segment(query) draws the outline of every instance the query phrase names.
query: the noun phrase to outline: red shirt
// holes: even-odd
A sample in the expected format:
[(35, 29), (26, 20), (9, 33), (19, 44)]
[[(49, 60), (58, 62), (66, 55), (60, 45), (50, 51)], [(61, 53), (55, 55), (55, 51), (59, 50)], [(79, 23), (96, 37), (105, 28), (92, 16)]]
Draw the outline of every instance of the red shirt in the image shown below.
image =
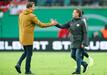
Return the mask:
[(68, 29), (60, 29), (59, 33), (58, 34), (58, 38), (66, 38), (69, 34), (69, 33)]
[(107, 39), (107, 30), (104, 29), (100, 31), (102, 32), (104, 38)]
[(0, 1), (0, 9), (2, 12), (6, 12), (8, 10), (10, 2), (8, 1), (4, 2), (6, 1)]

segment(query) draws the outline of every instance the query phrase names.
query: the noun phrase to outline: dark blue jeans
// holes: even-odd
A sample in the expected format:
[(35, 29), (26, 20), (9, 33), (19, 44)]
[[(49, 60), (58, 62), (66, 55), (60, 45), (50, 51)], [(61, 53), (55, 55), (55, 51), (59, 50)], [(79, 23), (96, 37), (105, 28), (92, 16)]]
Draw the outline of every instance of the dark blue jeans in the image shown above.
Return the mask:
[(32, 56), (33, 46), (34, 45), (26, 45), (28, 46), (23, 46), (24, 50), (24, 52), (21, 56), (17, 64), (17, 65), (21, 66), (22, 61), (26, 58), (26, 63), (25, 68), (26, 72), (29, 72), (30, 70), (31, 65), (30, 67), (30, 65)]
[(72, 50), (71, 57), (75, 60), (77, 65), (76, 72), (81, 72), (81, 64), (83, 67), (86, 66), (87, 63), (85, 61), (84, 62), (82, 58), (83, 54), (83, 50), (80, 48), (81, 49), (77, 48), (72, 48)]

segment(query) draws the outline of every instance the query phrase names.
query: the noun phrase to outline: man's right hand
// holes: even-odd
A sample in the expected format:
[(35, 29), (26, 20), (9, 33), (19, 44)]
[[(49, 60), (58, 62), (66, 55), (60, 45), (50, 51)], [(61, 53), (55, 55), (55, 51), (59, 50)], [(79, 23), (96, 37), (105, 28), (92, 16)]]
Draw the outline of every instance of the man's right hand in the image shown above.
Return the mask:
[(51, 25), (53, 26), (58, 24), (59, 23), (55, 20), (51, 19)]

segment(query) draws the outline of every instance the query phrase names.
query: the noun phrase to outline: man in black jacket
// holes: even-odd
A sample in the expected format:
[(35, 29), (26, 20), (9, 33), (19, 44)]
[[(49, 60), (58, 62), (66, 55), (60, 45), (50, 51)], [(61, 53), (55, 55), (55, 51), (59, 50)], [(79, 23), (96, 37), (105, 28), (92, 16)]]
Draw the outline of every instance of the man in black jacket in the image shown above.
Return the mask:
[(84, 46), (88, 46), (88, 41), (87, 32), (87, 28), (84, 22), (81, 18), (82, 14), (81, 10), (77, 9), (76, 8), (73, 12), (73, 19), (67, 23), (63, 25), (61, 25), (57, 24), (56, 27), (61, 28), (66, 28), (71, 32), (71, 36), (70, 39), (72, 43), (71, 45), (72, 53), (71, 55), (74, 60), (75, 60), (77, 64), (77, 68), (76, 68), (75, 72), (71, 73), (74, 74), (80, 74), (81, 72), (81, 65), (84, 67), (83, 72), (83, 74), (86, 70), (88, 65), (84, 60), (83, 62), (82, 56), (83, 52), (82, 54), (83, 50), (82, 48), (84, 48)]

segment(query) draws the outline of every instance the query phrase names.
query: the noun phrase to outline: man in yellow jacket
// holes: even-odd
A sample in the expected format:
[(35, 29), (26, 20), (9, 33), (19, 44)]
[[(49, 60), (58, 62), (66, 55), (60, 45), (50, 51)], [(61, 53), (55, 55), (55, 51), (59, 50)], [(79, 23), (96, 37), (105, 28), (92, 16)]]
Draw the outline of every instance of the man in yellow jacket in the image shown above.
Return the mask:
[(19, 16), (19, 38), (20, 42), (22, 45), (24, 49), (24, 52), (17, 63), (15, 67), (16, 71), (19, 73), (21, 73), (21, 70), (20, 69), (22, 61), (26, 58), (25, 73), (26, 74), (32, 74), (31, 69), (30, 71), (30, 66), (32, 55), (33, 45), (34, 35), (34, 31), (35, 25), (39, 25), (38, 26), (43, 28), (52, 26), (56, 25), (56, 22), (55, 21), (51, 21), (51, 23), (43, 23), (40, 21), (38, 19), (32, 12), (33, 12), (35, 6), (33, 2), (28, 2), (28, 4), (26, 6), (26, 10), (23, 11)]

